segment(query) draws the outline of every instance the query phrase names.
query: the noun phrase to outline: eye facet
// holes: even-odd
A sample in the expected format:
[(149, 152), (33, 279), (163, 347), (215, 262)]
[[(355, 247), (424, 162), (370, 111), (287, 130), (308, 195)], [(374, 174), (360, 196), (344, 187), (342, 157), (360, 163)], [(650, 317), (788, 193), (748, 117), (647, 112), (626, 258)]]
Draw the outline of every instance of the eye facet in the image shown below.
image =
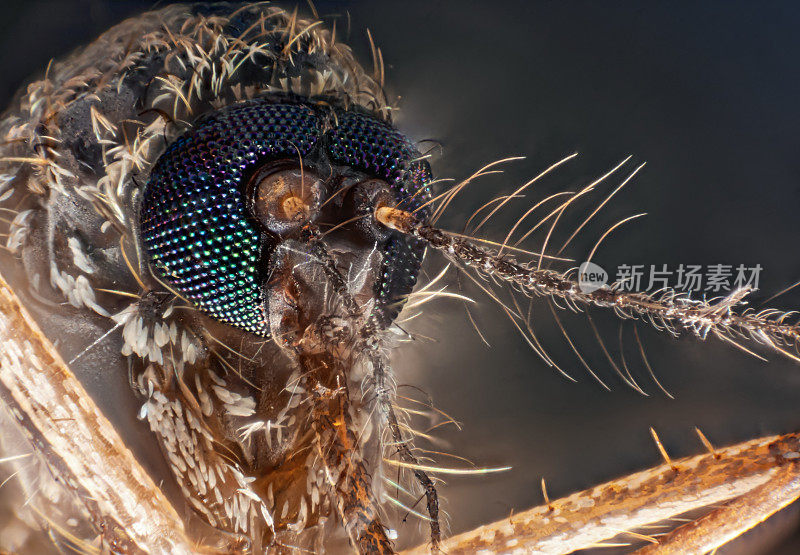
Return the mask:
[(300, 167), (277, 167), (273, 165), (257, 172), (253, 177), (248, 188), (250, 192), (252, 210), (256, 218), (271, 232), (282, 237), (288, 236), (316, 218), (325, 188), (323, 180), (314, 171)]

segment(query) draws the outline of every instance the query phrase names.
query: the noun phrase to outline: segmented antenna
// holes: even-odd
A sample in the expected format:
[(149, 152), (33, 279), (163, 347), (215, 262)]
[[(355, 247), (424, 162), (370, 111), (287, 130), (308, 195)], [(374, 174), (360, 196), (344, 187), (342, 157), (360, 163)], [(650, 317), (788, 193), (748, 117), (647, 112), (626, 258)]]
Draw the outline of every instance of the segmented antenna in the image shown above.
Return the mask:
[(792, 314), (771, 309), (755, 312), (749, 309), (738, 313), (734, 309), (744, 304), (744, 299), (752, 290), (748, 287), (740, 288), (721, 298), (710, 301), (692, 299), (686, 295), (667, 290), (652, 295), (640, 292), (621, 292), (618, 283), (591, 291), (582, 289), (579, 283), (564, 273), (520, 263), (493, 250), (475, 245), (470, 239), (454, 235), (424, 223), (407, 211), (385, 205), (376, 207), (374, 218), (385, 226), (424, 241), (429, 247), (443, 252), (448, 259), (461, 268), (468, 267), (485, 276), (510, 284), (529, 296), (547, 296), (561, 299), (573, 308), (592, 306), (613, 309), (621, 318), (635, 318), (647, 320), (657, 328), (664, 328), (676, 335), (683, 329), (703, 339), (711, 334), (749, 353), (755, 354), (738, 343), (736, 339), (748, 339), (773, 349), (798, 362), (800, 358), (787, 349), (800, 347), (800, 324), (786, 322)]

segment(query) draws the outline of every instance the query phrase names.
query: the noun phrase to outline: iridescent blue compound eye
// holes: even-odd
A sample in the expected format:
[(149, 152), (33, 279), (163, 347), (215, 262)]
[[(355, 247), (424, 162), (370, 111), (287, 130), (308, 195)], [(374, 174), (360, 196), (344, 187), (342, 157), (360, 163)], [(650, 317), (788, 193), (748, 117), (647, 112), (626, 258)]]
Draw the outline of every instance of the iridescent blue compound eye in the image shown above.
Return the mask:
[[(317, 209), (332, 192), (324, 181), (329, 177), (300, 167), (298, 160), (325, 160), (329, 167), (342, 167), (385, 181), (400, 205), (413, 211), (431, 198), (427, 186), (431, 179), (430, 169), (411, 143), (391, 126), (365, 113), (324, 108), (297, 102), (276, 102), (265, 99), (236, 104), (205, 116), (170, 145), (154, 166), (142, 197), (140, 213), (141, 240), (150, 257), (153, 274), (212, 318), (265, 338), (269, 333), (268, 310), (262, 288), (269, 272), (268, 257), (281, 239), (314, 219)], [(393, 233), (380, 247), (384, 254), (381, 271), (373, 289), (384, 325), (398, 314), (402, 300), (414, 287), (424, 248), (416, 241)], [(417, 212), (423, 219), (428, 215), (424, 209)]]

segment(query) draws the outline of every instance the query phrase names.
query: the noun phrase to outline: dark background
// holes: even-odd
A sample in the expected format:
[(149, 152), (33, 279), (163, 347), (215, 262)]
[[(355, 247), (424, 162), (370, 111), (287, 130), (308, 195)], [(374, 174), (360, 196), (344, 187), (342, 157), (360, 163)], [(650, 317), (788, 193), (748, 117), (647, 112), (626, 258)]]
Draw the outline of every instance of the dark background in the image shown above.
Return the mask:
[[(594, 258), (609, 270), (620, 264), (761, 264), (764, 268), (754, 305), (800, 279), (797, 251), (800, 166), (798, 157), (800, 9), (790, 2), (478, 2), (428, 0), (399, 2), (315, 2), (320, 14), (337, 14), (339, 34), (369, 64), (368, 27), (383, 51), (389, 91), (400, 98), (399, 127), (413, 138), (440, 140), (444, 151), (432, 161), (437, 176), (464, 178), (488, 161), (521, 154), (528, 159), (508, 165), (503, 175), (474, 183), (440, 222), (444, 228), (459, 230), (473, 210), (496, 195), (509, 192), (562, 156), (578, 150), (582, 156), (547, 180), (488, 230), (486, 236), (501, 240), (517, 216), (545, 194), (586, 184), (629, 154), (649, 165), (595, 220), (568, 251), (580, 260), (606, 228), (623, 217), (646, 210), (649, 215), (618, 230)], [(627, 359), (649, 398), (643, 397), (616, 378), (599, 350), (584, 317), (565, 318), (565, 324), (587, 360), (613, 389), (609, 393), (587, 376), (554, 327), (543, 303), (535, 304), (534, 319), (543, 342), (561, 366), (580, 380), (570, 383), (540, 361), (491, 302), (479, 296), (478, 321), (493, 348), (482, 345), (457, 301), (434, 302), (410, 328), (437, 341), (421, 338), (395, 352), (398, 382), (419, 385), (464, 426), (460, 433), (440, 429), (441, 448), (485, 465), (512, 465), (513, 471), (490, 477), (450, 478), (443, 489), (453, 533), (540, 503), (539, 479), (546, 476), (552, 498), (661, 462), (647, 431), (653, 425), (674, 457), (701, 452), (692, 428), (698, 425), (717, 446), (799, 428), (800, 367), (770, 352), (768, 365), (713, 340), (672, 339), (641, 328), (649, 360), (675, 401), (661, 394), (642, 368), (628, 322), (624, 342)], [(41, 72), (51, 57), (61, 56), (123, 18), (154, 4), (146, 1), (33, 1), (5, 3), (0, 25), (0, 92), (3, 102), (32, 74)], [(613, 354), (618, 357), (618, 321), (598, 314), (596, 320)], [(559, 245), (592, 207), (584, 203), (560, 228)], [(742, 552), (794, 553), (800, 544), (792, 537), (781, 549), (749, 545)], [(800, 294), (795, 290), (769, 304), (788, 309), (800, 307)], [(595, 203), (620, 182), (621, 172), (592, 197)], [(436, 273), (442, 261), (432, 256), (428, 271)], [(782, 517), (785, 528), (793, 526), (792, 514)]]

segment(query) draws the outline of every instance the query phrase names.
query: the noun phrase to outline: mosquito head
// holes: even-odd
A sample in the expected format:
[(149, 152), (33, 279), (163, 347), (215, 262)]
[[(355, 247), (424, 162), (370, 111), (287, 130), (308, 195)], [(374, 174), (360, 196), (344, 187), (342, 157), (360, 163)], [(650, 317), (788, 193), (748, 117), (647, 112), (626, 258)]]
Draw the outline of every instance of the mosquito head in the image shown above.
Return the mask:
[(384, 326), (397, 315), (399, 302), (414, 287), (423, 251), (419, 241), (387, 229), (373, 218), (377, 204), (403, 205), (410, 209), (421, 207), (430, 197), (426, 187), (431, 178), (430, 170), (411, 143), (389, 124), (366, 112), (334, 107), (304, 98), (263, 97), (206, 114), (171, 144), (155, 163), (142, 198), (139, 221), (141, 236), (155, 274), (209, 317), (264, 338), (284, 326), (271, 320), (270, 300), (279, 288), (287, 303), (291, 304), (291, 290), (305, 282), (304, 301), (314, 300), (321, 311), (326, 309), (324, 296), (332, 291), (326, 279), (315, 279), (299, 265), (318, 263), (352, 283), (342, 285), (364, 306), (373, 306)]

